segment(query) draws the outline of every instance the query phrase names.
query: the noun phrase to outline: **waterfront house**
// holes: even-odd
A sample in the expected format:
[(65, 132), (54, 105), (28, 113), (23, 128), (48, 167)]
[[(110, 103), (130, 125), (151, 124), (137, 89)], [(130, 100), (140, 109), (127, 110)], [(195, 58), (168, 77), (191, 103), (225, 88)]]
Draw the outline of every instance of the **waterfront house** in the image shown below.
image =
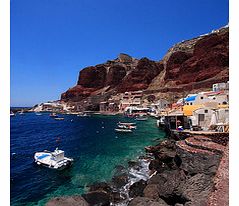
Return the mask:
[(228, 125), (229, 121), (229, 109), (228, 107), (222, 108), (217, 108), (207, 107), (203, 106), (203, 107), (195, 109), (190, 116), (186, 113), (183, 113), (188, 116), (189, 122), (191, 127), (199, 127), (203, 130), (209, 130), (211, 126), (216, 125)]
[(218, 91), (220, 92), (202, 92), (192, 96), (186, 97), (184, 100), (184, 105), (204, 105), (209, 102), (214, 102), (218, 104), (219, 105), (227, 105), (229, 101), (229, 97), (228, 92), (222, 91)]
[(170, 111), (172, 112), (167, 112), (166, 116), (165, 114), (164, 116), (165, 126), (168, 128), (166, 129), (173, 130), (178, 129), (179, 125), (180, 126), (184, 129), (188, 129), (190, 128), (189, 124), (188, 117), (184, 115), (182, 111), (172, 111), (174, 112)]
[(219, 83), (213, 84), (212, 89), (214, 92), (226, 90), (229, 90), (229, 81), (225, 83)]
[(133, 91), (131, 92), (126, 92), (123, 94), (121, 99), (119, 105), (120, 110), (123, 111), (128, 107), (132, 106), (137, 107), (141, 105), (142, 103), (143, 91)]
[(100, 102), (100, 107), (99, 105), (100, 109), (100, 112), (104, 112), (108, 111), (108, 105), (109, 103), (105, 101), (104, 102)]

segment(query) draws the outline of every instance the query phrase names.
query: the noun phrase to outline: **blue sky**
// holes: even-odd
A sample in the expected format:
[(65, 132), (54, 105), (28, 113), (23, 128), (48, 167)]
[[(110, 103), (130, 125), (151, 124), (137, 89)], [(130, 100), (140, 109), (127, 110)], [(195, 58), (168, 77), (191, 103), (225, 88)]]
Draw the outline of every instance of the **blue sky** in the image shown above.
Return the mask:
[(10, 15), (11, 21), (11, 43), (10, 47), (11, 51), (11, 66), (10, 70), (11, 74), (11, 106), (32, 106), (38, 103), (50, 100), (55, 100), (60, 98), (60, 94), (76, 84), (79, 71), (84, 67), (105, 62), (111, 59), (115, 59), (119, 53), (126, 53), (137, 58), (147, 57), (154, 60), (160, 60), (171, 46), (180, 41), (192, 38), (223, 26), (228, 23), (228, 0), (173, 0), (169, 1), (151, 0), (103, 0), (99, 1), (95, 0), (11, 0), (11, 11)]

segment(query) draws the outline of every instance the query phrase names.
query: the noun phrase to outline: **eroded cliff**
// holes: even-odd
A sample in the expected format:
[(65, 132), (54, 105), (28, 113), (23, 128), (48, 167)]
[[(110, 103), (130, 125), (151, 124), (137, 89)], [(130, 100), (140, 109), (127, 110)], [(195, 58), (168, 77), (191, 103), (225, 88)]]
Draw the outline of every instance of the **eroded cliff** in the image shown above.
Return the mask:
[(120, 54), (117, 59), (108, 61), (105, 63), (94, 66), (86, 67), (80, 71), (77, 85), (71, 88), (61, 95), (61, 99), (65, 101), (71, 101), (75, 102), (80, 101), (90, 96), (105, 94), (119, 93), (127, 91), (144, 90), (148, 93), (184, 92), (199, 89), (211, 88), (213, 83), (229, 81), (229, 27), (224, 27), (211, 33), (189, 40), (184, 41), (177, 44), (170, 48), (162, 60), (158, 61), (152, 61), (145, 57), (141, 59), (136, 59), (126, 54)]

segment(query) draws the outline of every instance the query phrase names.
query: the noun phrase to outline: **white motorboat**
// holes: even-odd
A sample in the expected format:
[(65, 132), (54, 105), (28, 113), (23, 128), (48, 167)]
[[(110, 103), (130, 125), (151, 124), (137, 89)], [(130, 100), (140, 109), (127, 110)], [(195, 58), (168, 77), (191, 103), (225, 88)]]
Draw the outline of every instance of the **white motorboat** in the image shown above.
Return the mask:
[(11, 117), (15, 116), (15, 115), (11, 110), (10, 115)]
[(56, 148), (54, 152), (47, 151), (41, 152), (36, 152), (34, 156), (35, 162), (39, 165), (41, 165), (49, 168), (61, 170), (64, 169), (72, 164), (73, 160), (74, 159), (70, 158), (64, 157), (64, 151), (62, 150), (58, 150), (58, 148)]
[(85, 113), (83, 114), (79, 114), (76, 116), (85, 117), (90, 117), (90, 115)]
[(132, 125), (126, 125), (118, 124), (118, 128), (123, 129), (136, 129), (136, 126)]
[(134, 132), (130, 129), (126, 129), (116, 128), (115, 130), (116, 132), (127, 133), (131, 133)]
[(43, 115), (40, 113), (34, 113), (38, 116)]
[(120, 125), (126, 125), (135, 126), (136, 124), (137, 123), (132, 123), (122, 122), (117, 123)]

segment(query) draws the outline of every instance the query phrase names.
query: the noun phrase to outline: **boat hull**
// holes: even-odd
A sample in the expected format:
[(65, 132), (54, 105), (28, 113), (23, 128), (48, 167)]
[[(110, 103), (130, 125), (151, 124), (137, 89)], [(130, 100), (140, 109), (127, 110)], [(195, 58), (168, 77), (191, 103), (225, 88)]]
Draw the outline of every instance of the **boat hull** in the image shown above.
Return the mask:
[(52, 169), (62, 170), (72, 165), (73, 159), (65, 157), (57, 161), (55, 158), (54, 153), (50, 152), (38, 152), (34, 154), (35, 163), (38, 165), (46, 167)]

